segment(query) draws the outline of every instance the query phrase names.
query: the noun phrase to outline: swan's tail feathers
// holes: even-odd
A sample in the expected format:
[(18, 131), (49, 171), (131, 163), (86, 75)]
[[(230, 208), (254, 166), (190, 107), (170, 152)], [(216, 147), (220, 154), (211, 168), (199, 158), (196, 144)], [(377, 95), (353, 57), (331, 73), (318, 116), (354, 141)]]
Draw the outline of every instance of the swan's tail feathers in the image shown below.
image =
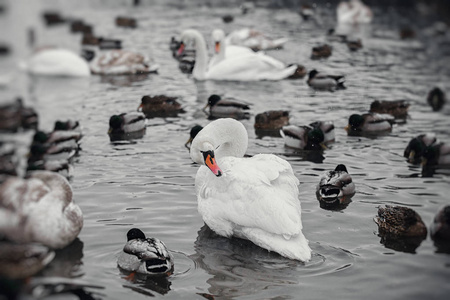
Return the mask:
[(270, 251), (276, 252), (281, 255), (288, 258), (305, 262), (309, 261), (311, 258), (311, 250), (308, 244), (308, 240), (307, 240), (301, 231), (297, 236), (285, 237), (280, 235), (269, 233), (257, 228), (242, 228), (242, 235), (247, 239), (251, 241), (257, 245)]
[(273, 47), (275, 48), (282, 47), (284, 43), (285, 44), (289, 39), (287, 38), (278, 38), (280, 39), (276, 39), (272, 41), (273, 43)]

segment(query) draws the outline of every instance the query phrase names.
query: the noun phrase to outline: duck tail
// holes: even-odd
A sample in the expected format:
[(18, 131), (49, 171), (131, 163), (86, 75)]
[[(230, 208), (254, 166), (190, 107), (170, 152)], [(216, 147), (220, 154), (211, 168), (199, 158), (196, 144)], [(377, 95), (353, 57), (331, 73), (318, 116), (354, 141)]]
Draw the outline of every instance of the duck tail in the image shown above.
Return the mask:
[(345, 80), (345, 76), (334, 76), (335, 81), (336, 79), (337, 84), (336, 89), (346, 89), (346, 86), (344, 84)]

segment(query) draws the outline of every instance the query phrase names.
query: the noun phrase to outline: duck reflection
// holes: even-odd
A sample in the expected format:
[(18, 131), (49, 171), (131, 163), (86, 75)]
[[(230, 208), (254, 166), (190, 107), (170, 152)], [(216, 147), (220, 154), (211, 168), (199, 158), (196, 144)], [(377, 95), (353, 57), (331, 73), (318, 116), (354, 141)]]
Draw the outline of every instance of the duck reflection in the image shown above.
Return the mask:
[(77, 237), (73, 242), (64, 248), (59, 250), (56, 250), (54, 259), (48, 264), (46, 268), (38, 274), (47, 277), (61, 277), (70, 278), (79, 277), (83, 275), (80, 270), (82, 265), (83, 251), (84, 243)]
[[(148, 275), (137, 273), (135, 273), (134, 277), (133, 275), (132, 285), (130, 284), (123, 285), (124, 288), (127, 288), (144, 295), (153, 297), (155, 296), (153, 292), (163, 295), (167, 294), (171, 289), (171, 282), (167, 276), (156, 276)], [(127, 277), (132, 273), (120, 269), (121, 274)]]
[[(257, 295), (258, 291), (264, 291), (273, 286), (298, 285), (298, 280), (294, 274), (299, 274), (294, 270), (303, 263), (298, 261), (287, 259), (274, 252), (270, 252), (257, 246), (249, 241), (237, 238), (228, 238), (222, 237), (216, 234), (205, 224), (199, 231), (195, 245), (196, 253), (190, 257), (196, 262), (197, 266), (203, 269), (213, 276), (207, 281), (210, 285), (208, 299), (217, 295), (227, 298), (245, 295)], [(235, 287), (239, 284), (239, 288)]]

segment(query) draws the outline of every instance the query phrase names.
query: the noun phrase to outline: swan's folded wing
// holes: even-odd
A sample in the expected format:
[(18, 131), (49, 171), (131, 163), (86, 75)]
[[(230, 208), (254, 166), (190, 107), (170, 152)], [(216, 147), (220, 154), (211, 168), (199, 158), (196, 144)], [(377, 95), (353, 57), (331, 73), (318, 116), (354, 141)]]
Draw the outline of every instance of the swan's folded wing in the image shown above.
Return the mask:
[(233, 164), (232, 171), (224, 175), (227, 177), (227, 193), (213, 196), (227, 198), (230, 206), (223, 213), (225, 218), (238, 226), (247, 227), (256, 227), (272, 233), (285, 235), (287, 237), (296, 235), (302, 230), (301, 217), (301, 211), (300, 202), (298, 198), (298, 180), (293, 173), (290, 164), (286, 161), (274, 155), (266, 154), (260, 154), (248, 159), (237, 159)]

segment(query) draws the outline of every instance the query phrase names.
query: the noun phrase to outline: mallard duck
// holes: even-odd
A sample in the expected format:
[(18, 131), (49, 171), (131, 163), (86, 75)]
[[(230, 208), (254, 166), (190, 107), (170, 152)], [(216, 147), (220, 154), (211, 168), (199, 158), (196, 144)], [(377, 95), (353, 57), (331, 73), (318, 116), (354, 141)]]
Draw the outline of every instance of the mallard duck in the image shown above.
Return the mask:
[(307, 80), (307, 84), (311, 87), (317, 90), (325, 90), (334, 91), (338, 89), (345, 89), (344, 83), (346, 78), (342, 75), (329, 75), (321, 73), (314, 69), (309, 72), (309, 76)]
[(419, 215), (412, 209), (406, 207), (398, 206), (394, 206), (386, 205), (386, 208), (378, 207), (378, 215), (373, 219), (378, 226), (380, 233), (387, 234), (391, 236), (398, 237), (421, 237), (425, 238), (427, 234), (427, 229), (424, 223)]
[(17, 279), (25, 279), (30, 277), (37, 273), (47, 266), (53, 259), (55, 255), (54, 251), (45, 246), (38, 244), (19, 244), (2, 241), (0, 244), (0, 278)]
[(83, 55), (82, 55), (87, 61), (91, 61), (95, 57), (96, 51), (95, 45), (100, 50), (122, 49), (122, 40), (118, 39), (114, 39), (101, 37), (98, 37), (92, 34), (88, 33), (89, 34), (84, 34), (82, 40), (81, 44), (83, 45), (82, 49)]
[(326, 37), (328, 41), (337, 42), (343, 43), (347, 41), (347, 35), (345, 34), (339, 33), (333, 28), (329, 28), (331, 29), (328, 29)]
[(38, 116), (36, 112), (33, 108), (29, 107), (25, 107), (21, 98), (17, 98), (10, 103), (0, 106), (0, 131), (4, 131), (17, 132), (20, 128), (27, 129), (36, 129), (38, 126)]
[(87, 24), (86, 24), (81, 20), (72, 20), (74, 21), (71, 21), (70, 29), (71, 27), (71, 32), (74, 33), (80, 32), (81, 33), (91, 33), (92, 35), (93, 30), (91, 25)]
[(421, 163), (422, 156), (425, 151), (427, 147), (437, 143), (438, 141), (434, 133), (425, 133), (427, 134), (422, 134), (410, 140), (410, 141), (404, 151), (404, 157), (406, 157), (410, 163)]
[(395, 118), (402, 119), (406, 118), (408, 114), (408, 110), (410, 105), (406, 100), (383, 101), (376, 100), (371, 103), (369, 112), (383, 114), (388, 114), (394, 116)]
[(125, 271), (133, 272), (150, 275), (171, 275), (174, 268), (174, 260), (172, 255), (168, 250), (165, 244), (157, 238), (146, 238), (145, 234), (140, 229), (132, 228), (127, 232), (127, 241), (118, 259), (118, 266)]
[(258, 154), (249, 158), (243, 157), (247, 149), (248, 141), (248, 134), (243, 124), (236, 120), (229, 118), (223, 118), (211, 122), (200, 131), (192, 142), (190, 153), (191, 159), (200, 166), (195, 179), (195, 185), (198, 203), (198, 210), (206, 224), (217, 234), (226, 237), (234, 236), (248, 240), (265, 249), (276, 252), (285, 257), (301, 261), (309, 261), (311, 257), (311, 250), (305, 237), (302, 232), (301, 207), (298, 198), (298, 180), (295, 176), (289, 163), (274, 154)]
[(54, 131), (64, 130), (69, 131), (75, 130), (77, 131), (81, 131), (80, 125), (78, 121), (70, 120), (65, 121), (61, 121), (57, 120), (54, 125)]
[(264, 130), (278, 130), (285, 126), (289, 124), (289, 111), (281, 110), (272, 110), (270, 111), (266, 111), (262, 113), (256, 114), (255, 119), (254, 128)]
[(312, 48), (312, 50), (311, 59), (316, 60), (316, 59), (327, 58), (332, 55), (332, 48), (331, 46), (327, 44), (323, 44)]
[(314, 17), (315, 13), (315, 11), (314, 6), (308, 3), (304, 3), (300, 6), (299, 13), (303, 19), (303, 20), (307, 21)]
[(222, 15), (222, 19), (224, 23), (230, 23), (234, 20), (234, 16), (228, 14), (223, 16)]
[(202, 109), (205, 110), (209, 107), (209, 114), (211, 118), (215, 118), (230, 117), (237, 119), (248, 119), (250, 115), (248, 111), (250, 108), (248, 104), (232, 99), (222, 98), (219, 95), (213, 94), (208, 99), (207, 105)]
[(120, 27), (131, 28), (136, 28), (137, 26), (137, 20), (134, 18), (122, 16), (118, 16), (117, 18), (116, 16), (115, 22), (116, 26)]
[(281, 48), (288, 40), (287, 38), (271, 39), (267, 37), (261, 32), (253, 29), (247, 28), (237, 30), (233, 31), (226, 37), (226, 43), (229, 45), (233, 45), (244, 46), (256, 51), (274, 49)]
[(42, 15), (43, 18), (47, 26), (58, 25), (66, 22), (67, 20), (63, 17), (57, 12), (44, 12)]
[(392, 129), (392, 124), (394, 120), (392, 116), (384, 114), (369, 113), (361, 114), (352, 114), (349, 118), (348, 124), (345, 128), (348, 134), (357, 133), (375, 133), (391, 131)]
[(440, 88), (436, 87), (435, 88), (431, 90), (428, 94), (427, 99), (427, 103), (432, 107), (433, 111), (440, 111), (446, 102), (446, 95)]
[(108, 134), (111, 140), (118, 140), (132, 138), (140, 138), (144, 135), (146, 128), (146, 118), (144, 114), (140, 112), (131, 112), (129, 113), (123, 113), (118, 115), (114, 115), (110, 117), (109, 122), (109, 127)]
[(422, 167), (439, 166), (450, 166), (450, 145), (446, 143), (435, 143), (425, 148), (425, 150), (422, 155)]
[(82, 134), (78, 131), (74, 130), (56, 130), (52, 132), (48, 133), (39, 130), (34, 134), (33, 139), (33, 143), (50, 144), (55, 144), (64, 142), (69, 141), (74, 141), (78, 143), (81, 139), (82, 138)]
[(118, 115), (114, 115), (110, 117), (108, 134), (123, 134), (135, 132), (144, 130), (146, 125), (146, 119), (144, 114), (139, 112), (131, 112), (129, 113), (123, 113)]
[(22, 243), (27, 243), (36, 242), (55, 249), (63, 248), (70, 243), (77, 237), (83, 226), (83, 217), (80, 208), (72, 200), (72, 189), (67, 179), (57, 173), (46, 171), (35, 171), (29, 173), (29, 178), (25, 179), (14, 177), (8, 178), (0, 187), (0, 213), (2, 221), (0, 225), (0, 234), (12, 241)]
[(373, 14), (372, 10), (361, 1), (359, 0), (352, 0), (348, 1), (343, 1), (338, 4), (337, 11), (337, 19), (338, 23), (342, 23), (359, 24), (371, 23), (373, 18)]
[(302, 65), (298, 64), (289, 64), (288, 67), (293, 66), (291, 65), (296, 65), (297, 67), (297, 68), (293, 74), (288, 77), (288, 79), (299, 79), (304, 78), (304, 77), (307, 73), (307, 72), (306, 68)]
[(326, 148), (324, 144), (324, 134), (320, 128), (315, 128), (308, 126), (287, 125), (282, 127), (280, 133), (284, 140), (286, 146), (293, 148), (307, 150), (322, 150)]
[(29, 73), (34, 75), (53, 76), (82, 77), (88, 77), (91, 73), (88, 62), (76, 53), (66, 49), (50, 48), (42, 49), (33, 54), (25, 67)]
[(430, 235), (433, 240), (439, 242), (445, 242), (450, 245), (450, 205), (446, 205), (438, 211), (430, 227)]
[(327, 204), (342, 204), (349, 201), (350, 198), (354, 196), (355, 192), (355, 186), (350, 175), (349, 175), (345, 165), (340, 164), (336, 166), (335, 170), (327, 172), (321, 176), (319, 183), (316, 188), (316, 195), (319, 201), (321, 201)]
[(177, 97), (169, 97), (164, 95), (150, 96), (146, 95), (141, 98), (141, 103), (138, 108), (138, 112), (140, 110), (144, 113), (147, 118), (158, 117), (167, 117), (176, 116), (180, 113), (183, 113), (184, 111), (182, 108), (180, 103), (176, 101)]
[(415, 38), (416, 34), (414, 30), (410, 27), (403, 27), (399, 29), (399, 35), (401, 39), (411, 39)]
[(356, 51), (362, 48), (363, 47), (362, 42), (360, 38), (348, 38), (348, 36), (345, 42), (347, 46), (350, 51)]
[(188, 140), (185, 144), (185, 147), (189, 149), (190, 149), (190, 146), (193, 140), (196, 136), (203, 128), (203, 127), (199, 125), (196, 125), (192, 127), (190, 131), (190, 136)]
[(335, 141), (335, 127), (332, 121), (318, 121), (311, 123), (308, 125), (314, 128), (318, 128), (323, 132), (324, 136), (324, 143), (327, 144)]

